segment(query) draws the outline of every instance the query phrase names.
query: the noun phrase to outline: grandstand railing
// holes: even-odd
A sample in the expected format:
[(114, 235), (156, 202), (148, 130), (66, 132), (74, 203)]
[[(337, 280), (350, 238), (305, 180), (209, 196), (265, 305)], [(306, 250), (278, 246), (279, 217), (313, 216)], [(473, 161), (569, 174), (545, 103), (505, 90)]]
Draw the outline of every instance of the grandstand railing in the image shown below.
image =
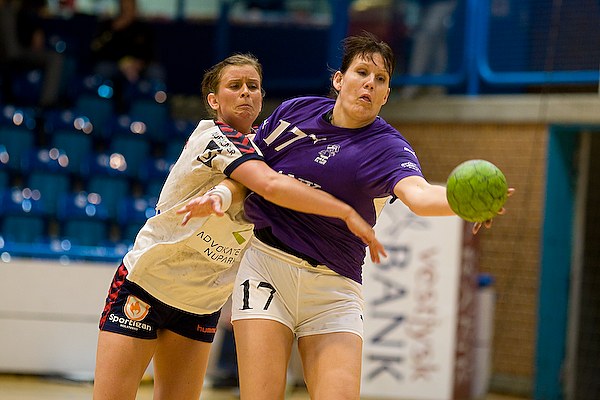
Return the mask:
[[(596, 69), (556, 70), (495, 70), (490, 61), (490, 56), (497, 50), (490, 47), (489, 40), (494, 31), (490, 24), (492, 0), (464, 0), (464, 18), (462, 52), (461, 64), (455, 71), (437, 75), (425, 75), (415, 76), (404, 74), (400, 74), (393, 77), (392, 84), (398, 86), (410, 84), (423, 85), (438, 85), (450, 87), (464, 86), (464, 94), (473, 95), (480, 94), (482, 84), (499, 87), (510, 86), (515, 87), (531, 85), (582, 84), (598, 84), (600, 76), (600, 71)], [(556, 46), (552, 41), (556, 30), (560, 28), (560, 22), (553, 21), (548, 30), (549, 41), (548, 46)], [(561, 13), (561, 10), (549, 10), (549, 12)], [(535, 6), (535, 1), (529, 1), (531, 7)], [(581, 39), (588, 35), (581, 32)], [(507, 1), (515, 4), (515, 0)], [(538, 7), (544, 6), (539, 3)]]

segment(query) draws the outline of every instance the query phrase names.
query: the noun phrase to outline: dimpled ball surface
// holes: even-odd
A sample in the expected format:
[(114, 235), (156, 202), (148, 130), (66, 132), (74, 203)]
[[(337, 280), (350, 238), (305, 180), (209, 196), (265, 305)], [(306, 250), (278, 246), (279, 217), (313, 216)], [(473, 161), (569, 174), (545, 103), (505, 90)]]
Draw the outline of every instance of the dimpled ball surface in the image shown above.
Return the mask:
[(462, 163), (455, 168), (448, 177), (446, 188), (446, 196), (452, 210), (460, 217), (471, 222), (483, 222), (494, 218), (501, 209), (506, 201), (508, 188), (505, 176), (500, 169), (490, 162), (485, 160), (470, 160)]

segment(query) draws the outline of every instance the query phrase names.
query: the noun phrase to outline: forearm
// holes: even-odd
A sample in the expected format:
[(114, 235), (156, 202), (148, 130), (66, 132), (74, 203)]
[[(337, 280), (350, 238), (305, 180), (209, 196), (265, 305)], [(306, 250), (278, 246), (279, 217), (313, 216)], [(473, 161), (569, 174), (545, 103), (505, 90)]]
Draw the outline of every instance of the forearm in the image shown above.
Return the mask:
[(455, 214), (451, 209), (447, 200), (445, 187), (438, 185), (430, 185), (430, 187), (420, 195), (420, 200), (414, 202), (413, 212), (418, 215), (423, 216), (450, 216)]
[(311, 188), (307, 185), (293, 178), (280, 174), (276, 174), (279, 175), (268, 184), (264, 189), (263, 193), (258, 193), (267, 200), (277, 205), (301, 212), (337, 218), (344, 220), (356, 211), (347, 204), (324, 191)]
[(273, 171), (264, 162), (245, 162), (233, 172), (231, 177), (267, 200), (277, 205), (301, 212), (337, 218), (346, 220), (352, 213), (357, 213), (352, 207), (321, 190), (314, 189), (295, 179)]
[(411, 211), (420, 216), (450, 216), (456, 214), (451, 210), (446, 197), (446, 187), (439, 185), (433, 185), (419, 177), (410, 177), (402, 180), (397, 184), (394, 191), (397, 197), (411, 209)]

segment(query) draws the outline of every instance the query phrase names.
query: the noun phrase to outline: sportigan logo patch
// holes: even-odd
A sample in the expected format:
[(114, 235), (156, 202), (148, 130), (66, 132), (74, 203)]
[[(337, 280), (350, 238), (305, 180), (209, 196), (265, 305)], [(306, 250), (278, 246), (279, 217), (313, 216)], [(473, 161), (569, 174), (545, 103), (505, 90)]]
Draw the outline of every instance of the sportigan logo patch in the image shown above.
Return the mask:
[(147, 315), (151, 306), (132, 295), (129, 295), (125, 304), (124, 309), (125, 315), (131, 320), (136, 321), (140, 321), (144, 319)]

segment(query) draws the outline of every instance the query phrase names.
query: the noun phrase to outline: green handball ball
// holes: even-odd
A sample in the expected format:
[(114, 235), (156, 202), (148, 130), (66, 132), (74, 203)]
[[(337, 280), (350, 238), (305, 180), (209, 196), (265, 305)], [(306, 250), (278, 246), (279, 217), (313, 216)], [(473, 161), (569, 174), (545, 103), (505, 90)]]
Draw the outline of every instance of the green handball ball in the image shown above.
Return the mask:
[(447, 199), (452, 210), (463, 219), (472, 222), (483, 222), (494, 218), (501, 209), (506, 201), (508, 188), (505, 176), (502, 171), (489, 161), (478, 159), (463, 162), (452, 171), (447, 180), (446, 191)]

